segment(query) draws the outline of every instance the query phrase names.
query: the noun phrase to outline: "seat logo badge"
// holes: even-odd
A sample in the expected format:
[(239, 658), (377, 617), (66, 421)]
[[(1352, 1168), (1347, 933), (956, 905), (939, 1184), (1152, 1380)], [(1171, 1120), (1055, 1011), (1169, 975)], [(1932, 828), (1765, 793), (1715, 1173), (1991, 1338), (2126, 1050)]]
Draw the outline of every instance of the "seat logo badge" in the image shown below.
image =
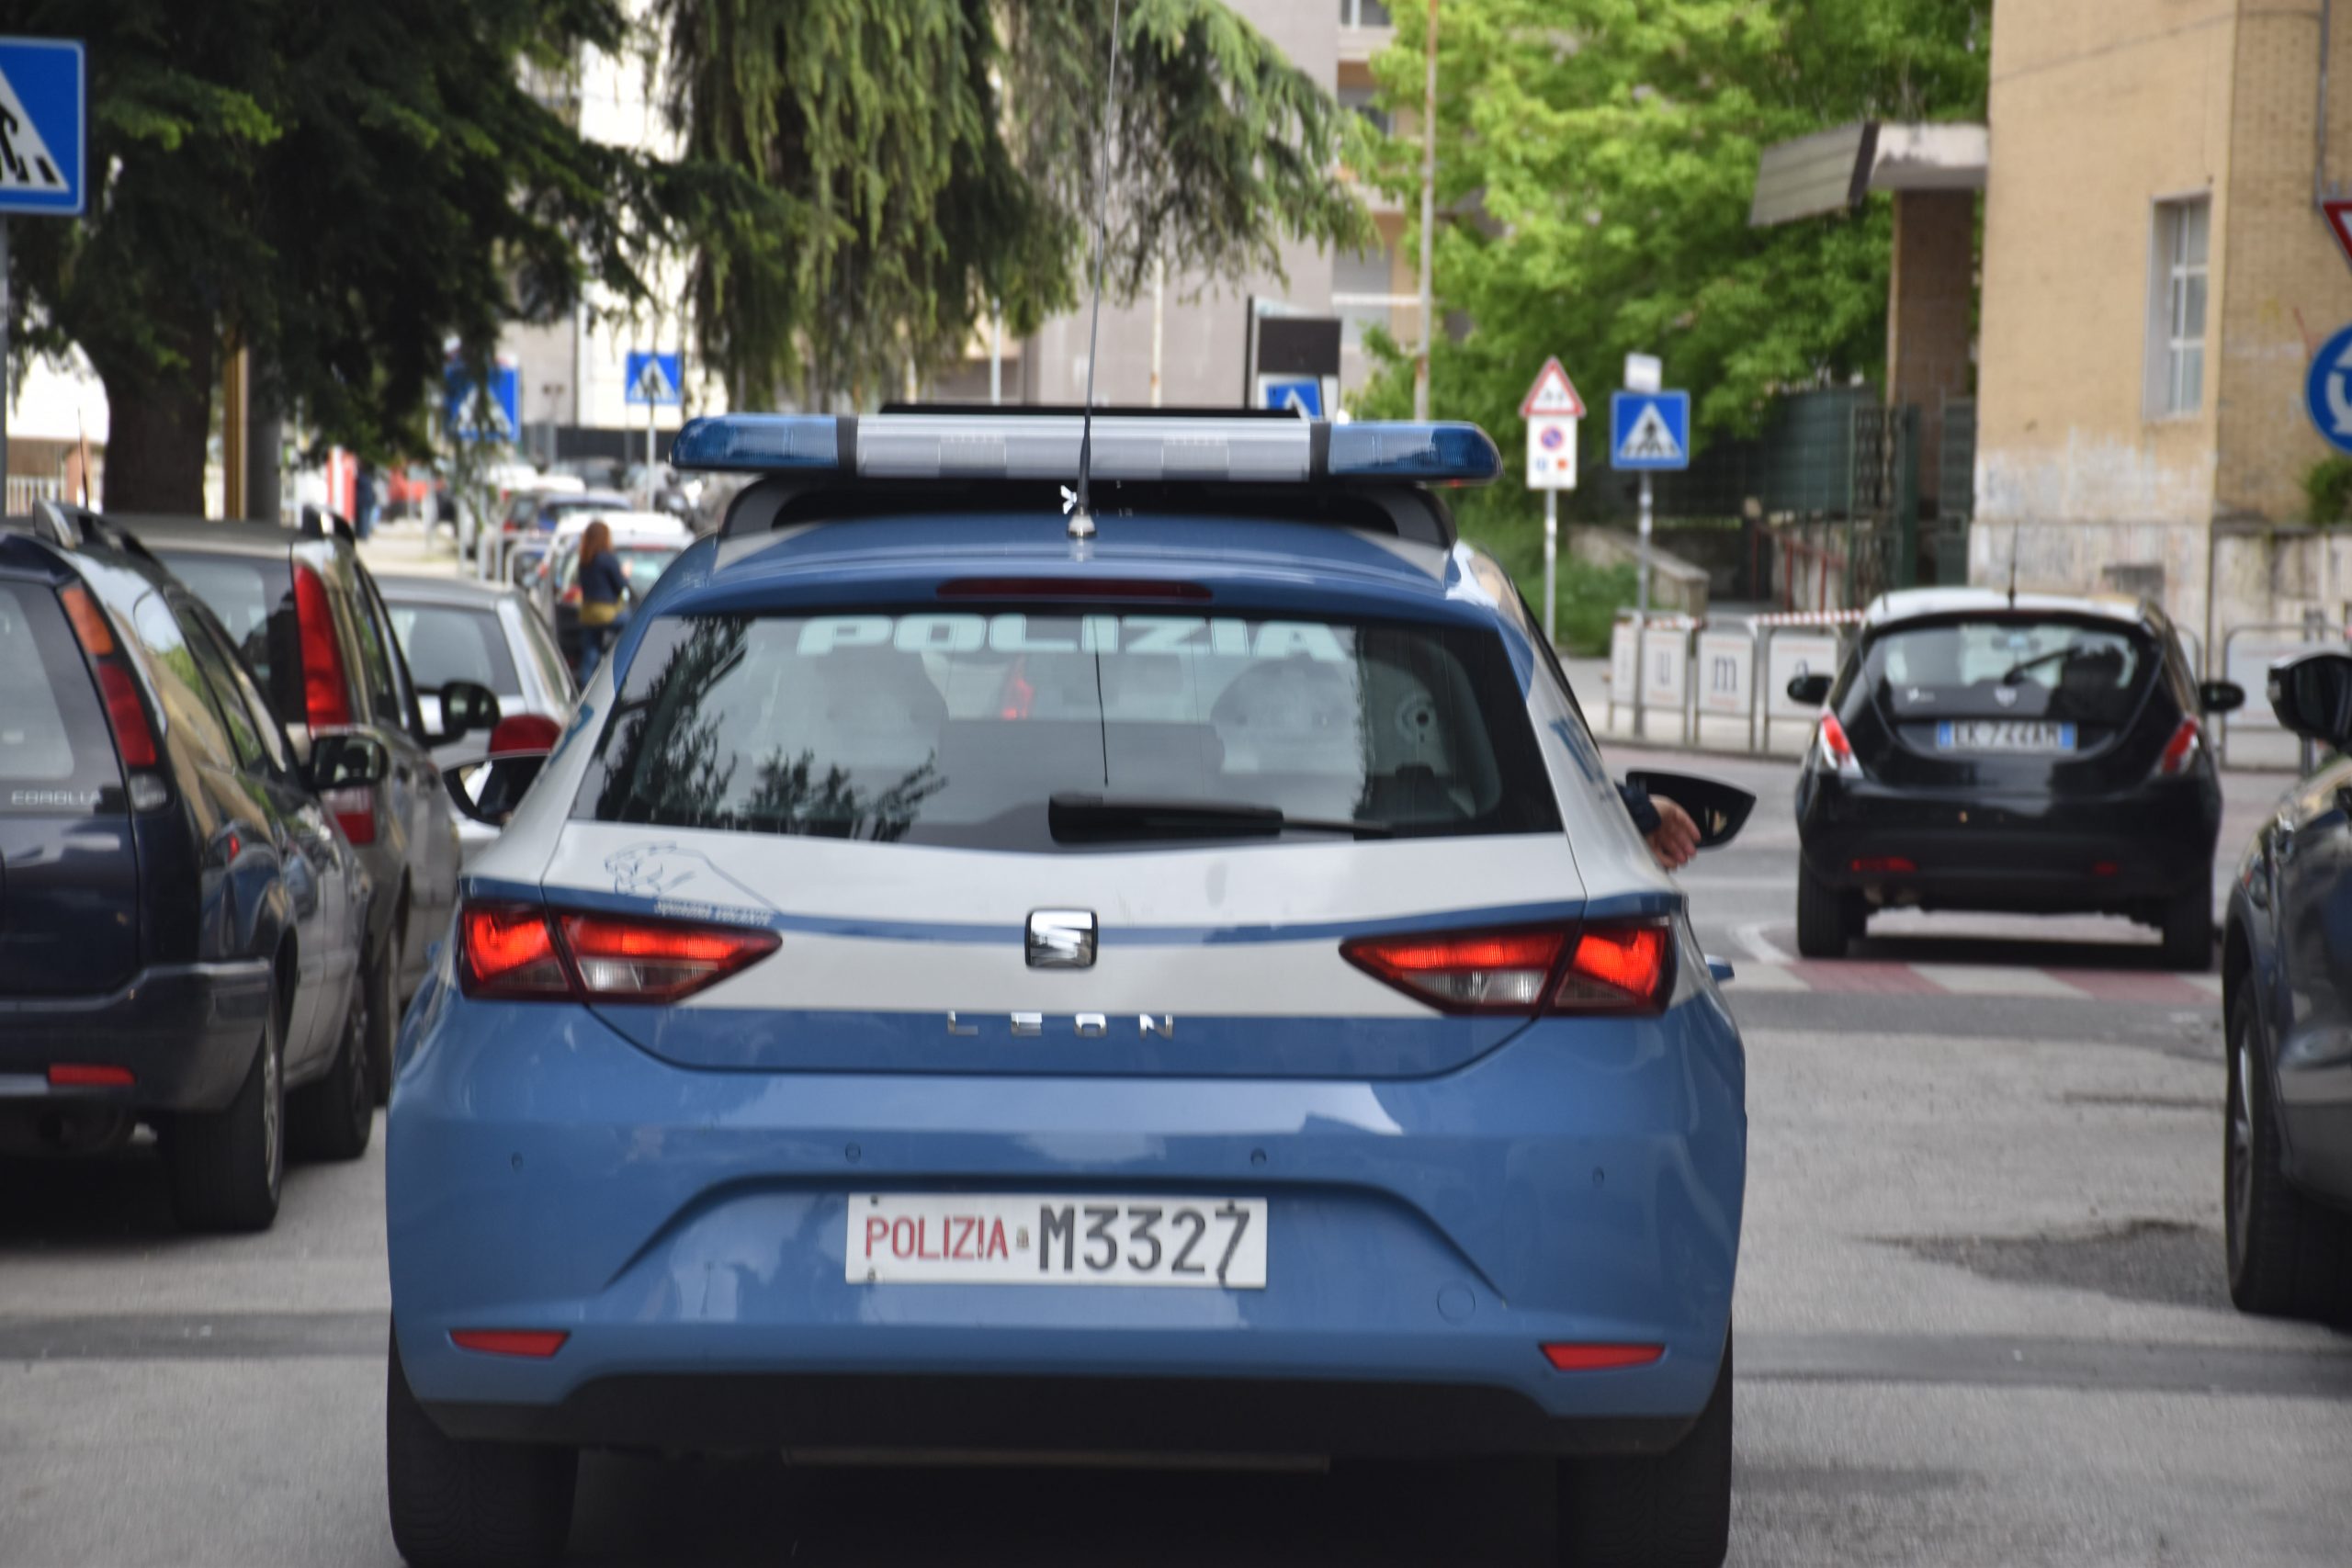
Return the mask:
[(1025, 950), (1027, 966), (1034, 968), (1091, 968), (1095, 962), (1097, 944), (1097, 919), (1091, 910), (1044, 909), (1032, 912), (1027, 920)]

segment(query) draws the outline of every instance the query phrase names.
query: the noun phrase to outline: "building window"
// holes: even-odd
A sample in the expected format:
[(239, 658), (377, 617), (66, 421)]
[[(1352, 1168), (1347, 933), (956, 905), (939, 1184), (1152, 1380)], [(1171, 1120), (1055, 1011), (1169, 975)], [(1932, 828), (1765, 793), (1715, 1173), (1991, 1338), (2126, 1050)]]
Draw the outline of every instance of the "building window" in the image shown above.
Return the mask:
[(1337, 98), (1341, 107), (1354, 111), (1383, 135), (1394, 134), (1393, 116), (1377, 103), (1378, 89), (1369, 86), (1353, 86), (1342, 85), (1337, 89)]
[(2158, 203), (2155, 208), (2150, 328), (2150, 412), (2156, 418), (2188, 416), (2201, 412), (2206, 351), (2210, 199), (2202, 197)]
[(1389, 7), (1380, 0), (1340, 0), (1340, 24), (1343, 28), (1385, 28), (1393, 25)]

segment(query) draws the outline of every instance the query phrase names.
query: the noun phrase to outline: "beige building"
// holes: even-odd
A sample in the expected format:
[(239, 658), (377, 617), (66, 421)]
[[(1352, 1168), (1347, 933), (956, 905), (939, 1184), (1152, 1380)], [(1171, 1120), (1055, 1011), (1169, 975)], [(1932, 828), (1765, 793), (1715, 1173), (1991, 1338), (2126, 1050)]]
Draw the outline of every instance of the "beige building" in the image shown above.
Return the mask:
[(2321, 194), (2352, 194), (2352, 5), (2327, 0), (1996, 0), (1991, 56), (1991, 159), (1984, 217), (1973, 581), (2035, 585), (2151, 590), (2216, 659), (2218, 638), (2232, 626), (2297, 618), (2312, 607), (2340, 619), (2352, 594), (2352, 543), (2331, 563), (2302, 527), (2304, 475), (2331, 452), (2304, 413), (2304, 380), (2318, 344), (2352, 318), (2352, 270), (2317, 204)]

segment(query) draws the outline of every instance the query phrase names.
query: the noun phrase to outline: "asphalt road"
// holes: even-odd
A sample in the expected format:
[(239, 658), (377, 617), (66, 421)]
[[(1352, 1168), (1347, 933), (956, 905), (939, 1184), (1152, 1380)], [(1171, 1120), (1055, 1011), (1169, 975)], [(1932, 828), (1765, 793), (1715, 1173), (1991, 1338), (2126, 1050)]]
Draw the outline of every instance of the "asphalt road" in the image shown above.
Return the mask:
[[(1650, 759), (1735, 778), (1764, 797), (1746, 837), (1686, 874), (1704, 942), (1741, 967), (1731, 991), (1751, 1049), (1752, 1173), (1738, 1305), (1739, 1374), (1733, 1562), (1739, 1564), (2341, 1564), (2352, 1560), (2352, 1337), (2235, 1315), (2220, 1276), (2221, 1051), (2211, 988), (2156, 972), (2149, 934), (2108, 921), (1891, 919), (1849, 965), (1792, 965), (1793, 837), (1785, 764)], [(392, 1564), (380, 1469), (384, 1322), (380, 1161), (293, 1170), (277, 1229), (248, 1240), (184, 1238), (173, 1231), (151, 1150), (91, 1164), (0, 1165), (0, 1565)], [(1540, 1563), (1549, 1551), (1547, 1481), (1538, 1466), (1363, 1467), (1283, 1475), (1004, 1470), (914, 1472), (598, 1457), (585, 1465), (573, 1539), (578, 1563)], [(2233, 776), (2227, 858), (2283, 781)]]

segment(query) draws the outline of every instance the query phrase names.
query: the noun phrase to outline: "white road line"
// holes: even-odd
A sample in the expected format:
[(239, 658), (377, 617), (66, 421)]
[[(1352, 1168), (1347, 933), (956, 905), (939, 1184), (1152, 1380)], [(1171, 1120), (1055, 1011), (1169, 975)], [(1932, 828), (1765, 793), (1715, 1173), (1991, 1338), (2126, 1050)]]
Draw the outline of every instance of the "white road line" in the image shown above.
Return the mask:
[(1735, 965), (1735, 977), (1729, 984), (1731, 990), (1741, 993), (1754, 992), (1773, 993), (1809, 992), (1812, 988), (1787, 965), (1770, 963), (1747, 963)]
[(2219, 975), (2202, 975), (2188, 974), (2172, 976), (2194, 987), (2206, 992), (2218, 999), (2223, 994), (2223, 980)]
[(2018, 966), (1996, 966), (1917, 963), (1909, 966), (1916, 973), (1953, 994), (1996, 997), (2036, 997), (2080, 1000), (2085, 994), (2045, 970)]
[(1766, 923), (1759, 921), (1744, 924), (1735, 930), (1736, 940), (1754, 958), (1765, 964), (1784, 966), (1791, 964), (1793, 960), (1767, 941), (1762, 934)]

